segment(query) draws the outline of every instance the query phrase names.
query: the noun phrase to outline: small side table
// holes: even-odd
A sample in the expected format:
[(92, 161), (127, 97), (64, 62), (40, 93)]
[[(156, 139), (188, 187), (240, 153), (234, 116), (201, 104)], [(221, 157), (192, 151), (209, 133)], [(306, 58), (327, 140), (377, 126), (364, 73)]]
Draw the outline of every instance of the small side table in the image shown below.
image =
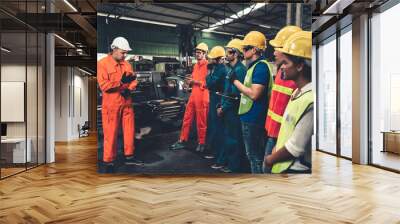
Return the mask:
[(382, 152), (389, 152), (393, 153), (400, 154), (400, 131), (384, 131), (380, 132), (383, 133), (383, 148)]

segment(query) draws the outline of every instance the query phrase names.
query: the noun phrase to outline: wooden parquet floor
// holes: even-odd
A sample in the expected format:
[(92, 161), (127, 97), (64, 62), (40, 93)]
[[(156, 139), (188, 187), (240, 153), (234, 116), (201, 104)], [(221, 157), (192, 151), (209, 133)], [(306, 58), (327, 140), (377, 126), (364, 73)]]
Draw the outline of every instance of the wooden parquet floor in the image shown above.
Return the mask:
[(400, 175), (368, 166), (352, 165), (351, 162), (318, 152), (313, 153), (313, 175), (262, 175), (256, 176), (246, 175), (224, 176), (151, 176), (97, 174), (96, 169), (96, 137), (91, 137), (66, 144), (57, 144), (56, 151), (57, 163), (43, 166), (4, 180), (0, 181), (0, 223), (159, 223), (288, 223), (292, 224), (297, 223), (400, 223)]

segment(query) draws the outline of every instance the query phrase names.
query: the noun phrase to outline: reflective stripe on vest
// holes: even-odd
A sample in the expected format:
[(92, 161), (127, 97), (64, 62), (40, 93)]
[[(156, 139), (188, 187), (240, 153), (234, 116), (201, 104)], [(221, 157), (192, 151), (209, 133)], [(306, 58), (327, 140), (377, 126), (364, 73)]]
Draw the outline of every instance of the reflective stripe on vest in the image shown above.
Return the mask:
[(276, 91), (290, 96), (293, 93), (293, 89), (289, 87), (281, 86), (283, 85), (278, 85), (274, 83), (272, 90), (272, 91)]
[[(268, 68), (269, 72), (268, 92), (267, 96), (269, 100), (273, 84), (272, 72), (272, 68), (270, 64), (265, 60), (260, 60), (248, 69), (243, 83), (246, 87), (251, 88), (252, 82), (253, 71), (257, 64), (261, 62), (266, 64)], [(241, 115), (247, 113), (251, 108), (253, 104), (253, 100), (249, 97), (242, 93), (241, 94), (239, 110), (238, 114)]]
[[(286, 108), (283, 118), (277, 141), (276, 148), (278, 150), (282, 149), (291, 136), (298, 122), (307, 108), (313, 103), (313, 93), (311, 90), (304, 93), (300, 96), (294, 100), (290, 100)], [(273, 173), (281, 173), (289, 168), (293, 164), (295, 160), (286, 160), (288, 161), (279, 162), (274, 164), (271, 171)]]
[(268, 112), (268, 116), (272, 118), (271, 119), (279, 123), (283, 122), (282, 121), (282, 116), (279, 115), (275, 113), (271, 110), (269, 108)]

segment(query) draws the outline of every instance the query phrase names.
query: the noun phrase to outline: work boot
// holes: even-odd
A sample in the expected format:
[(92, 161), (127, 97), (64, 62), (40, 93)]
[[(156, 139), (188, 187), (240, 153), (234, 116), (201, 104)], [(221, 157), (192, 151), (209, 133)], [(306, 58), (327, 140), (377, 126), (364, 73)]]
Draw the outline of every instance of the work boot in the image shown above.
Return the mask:
[(218, 170), (223, 168), (224, 166), (220, 164), (214, 164), (210, 167), (213, 169), (217, 169)]
[(198, 144), (197, 148), (196, 149), (197, 152), (202, 152), (200, 153), (204, 152), (205, 148), (205, 145), (203, 144)]
[(137, 159), (133, 156), (129, 156), (125, 158), (125, 165), (136, 165), (140, 166), (144, 165), (143, 161), (141, 161)]
[(210, 153), (208, 154), (207, 154), (203, 157), (206, 159), (213, 159), (216, 157), (212, 154)]
[(228, 167), (224, 167), (220, 169), (222, 172), (227, 173), (232, 173), (232, 172)]
[(185, 148), (186, 147), (184, 142), (178, 141), (177, 142), (173, 144), (168, 148), (171, 150), (180, 150)]
[(102, 173), (114, 173), (114, 163), (112, 162), (101, 162), (101, 166), (99, 168), (99, 172)]

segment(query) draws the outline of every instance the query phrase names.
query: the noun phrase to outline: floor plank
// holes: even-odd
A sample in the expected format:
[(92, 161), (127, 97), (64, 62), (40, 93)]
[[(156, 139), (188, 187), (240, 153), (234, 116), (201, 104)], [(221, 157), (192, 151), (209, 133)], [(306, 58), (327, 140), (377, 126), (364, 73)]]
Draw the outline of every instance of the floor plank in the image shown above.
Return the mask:
[(200, 176), (182, 175), (178, 176), (156, 175), (122, 175), (100, 174), (96, 172), (97, 145), (95, 135), (78, 141), (56, 144), (56, 163), (42, 166), (18, 175), (0, 181), (0, 223), (292, 223), (400, 223), (400, 175), (369, 166), (354, 165), (349, 161), (318, 152), (313, 153), (313, 175), (234, 175), (230, 176), (204, 175)]

